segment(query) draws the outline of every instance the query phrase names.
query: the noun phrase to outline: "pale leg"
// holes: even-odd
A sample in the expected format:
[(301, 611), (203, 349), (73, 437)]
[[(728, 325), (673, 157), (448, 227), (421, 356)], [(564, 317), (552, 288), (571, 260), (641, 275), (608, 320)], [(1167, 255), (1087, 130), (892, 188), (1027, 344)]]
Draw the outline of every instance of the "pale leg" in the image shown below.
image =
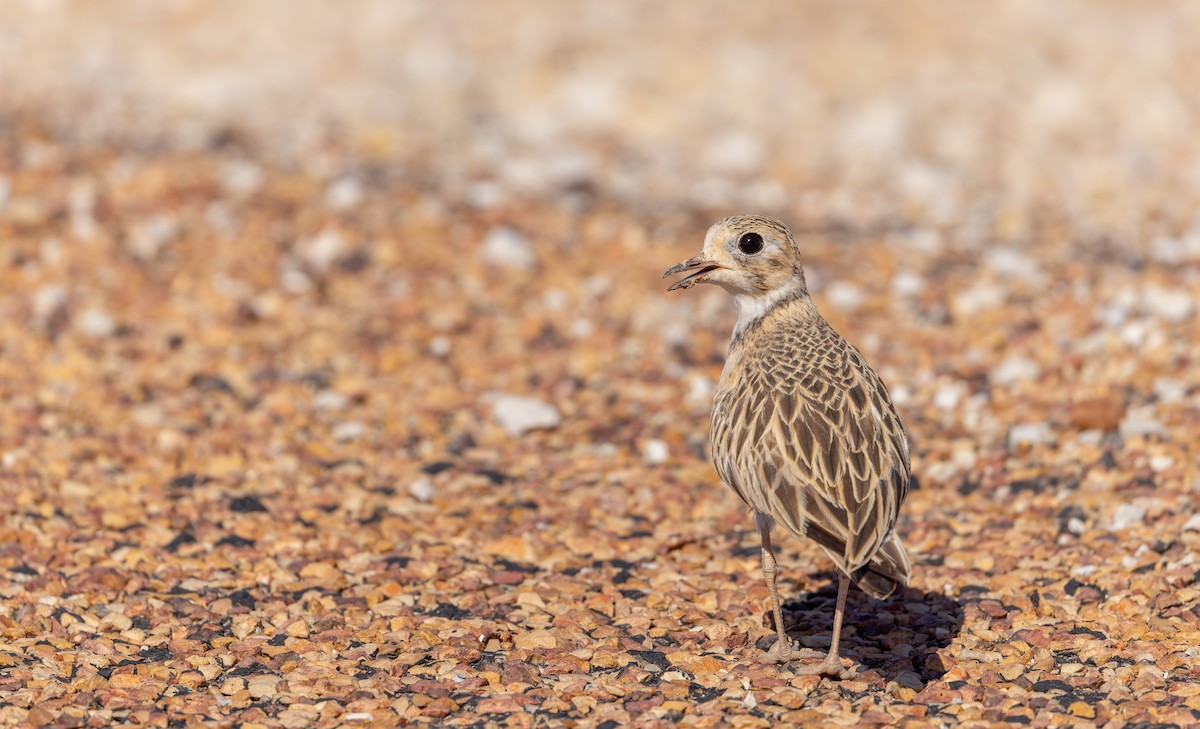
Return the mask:
[(782, 663), (801, 658), (817, 657), (821, 653), (805, 649), (801, 650), (793, 647), (785, 632), (781, 609), (781, 603), (776, 586), (777, 564), (773, 552), (770, 535), (771, 523), (770, 517), (756, 512), (756, 521), (760, 535), (762, 548), (761, 556), (763, 576), (769, 591), (777, 634), (777, 641), (767, 654), (767, 658), (773, 662)]
[(831, 646), (822, 663), (797, 667), (796, 672), (803, 675), (808, 674), (819, 674), (839, 678), (849, 678), (854, 674), (854, 670), (848, 670), (844, 669), (839, 656), (840, 633), (842, 626), (846, 599), (850, 581), (846, 574), (840, 573), (839, 588), (832, 631)]

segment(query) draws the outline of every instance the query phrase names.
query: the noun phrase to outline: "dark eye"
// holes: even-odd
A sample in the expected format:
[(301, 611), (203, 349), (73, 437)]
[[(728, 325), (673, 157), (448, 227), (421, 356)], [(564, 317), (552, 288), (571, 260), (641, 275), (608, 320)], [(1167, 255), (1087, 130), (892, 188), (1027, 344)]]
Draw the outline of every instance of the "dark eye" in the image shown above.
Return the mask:
[(753, 255), (759, 253), (763, 247), (763, 240), (761, 235), (757, 233), (751, 232), (743, 235), (738, 242), (738, 247), (741, 252), (748, 255)]

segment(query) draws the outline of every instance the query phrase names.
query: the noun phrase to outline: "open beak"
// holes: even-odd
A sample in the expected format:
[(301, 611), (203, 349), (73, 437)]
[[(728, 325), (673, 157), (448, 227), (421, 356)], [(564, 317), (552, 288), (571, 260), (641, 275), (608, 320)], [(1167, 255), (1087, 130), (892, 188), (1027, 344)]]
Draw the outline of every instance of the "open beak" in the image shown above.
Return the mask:
[(701, 256), (697, 256), (677, 264), (664, 272), (663, 278), (685, 271), (696, 271), (674, 283), (666, 290), (686, 289), (704, 281), (704, 277), (709, 273), (723, 267), (718, 264), (705, 259)]

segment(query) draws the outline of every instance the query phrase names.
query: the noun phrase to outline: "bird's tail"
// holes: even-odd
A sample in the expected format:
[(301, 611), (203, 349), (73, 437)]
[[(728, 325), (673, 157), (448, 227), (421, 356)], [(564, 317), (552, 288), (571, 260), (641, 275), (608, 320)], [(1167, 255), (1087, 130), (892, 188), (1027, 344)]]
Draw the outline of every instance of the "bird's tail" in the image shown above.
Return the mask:
[(892, 594), (898, 585), (907, 585), (911, 575), (911, 564), (906, 550), (896, 533), (893, 531), (869, 563), (855, 572), (852, 577), (858, 586), (867, 594), (878, 599), (885, 598)]

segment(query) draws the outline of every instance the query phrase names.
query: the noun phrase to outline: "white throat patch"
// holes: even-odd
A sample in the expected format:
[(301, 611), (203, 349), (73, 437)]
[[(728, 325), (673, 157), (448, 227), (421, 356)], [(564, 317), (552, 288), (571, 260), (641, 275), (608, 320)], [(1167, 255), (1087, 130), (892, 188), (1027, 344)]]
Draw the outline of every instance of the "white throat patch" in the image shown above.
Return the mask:
[(732, 339), (737, 339), (748, 326), (764, 316), (783, 300), (790, 298), (800, 290), (799, 286), (789, 286), (779, 287), (760, 297), (754, 297), (740, 293), (732, 295), (739, 315), (732, 333)]

